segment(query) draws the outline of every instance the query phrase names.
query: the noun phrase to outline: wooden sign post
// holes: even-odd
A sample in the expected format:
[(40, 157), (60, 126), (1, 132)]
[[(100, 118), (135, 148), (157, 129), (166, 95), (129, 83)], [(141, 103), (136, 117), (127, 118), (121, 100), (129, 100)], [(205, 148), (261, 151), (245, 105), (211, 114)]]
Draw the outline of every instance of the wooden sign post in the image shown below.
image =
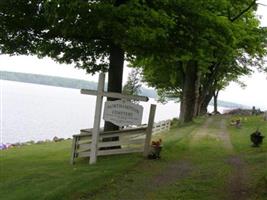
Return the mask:
[(91, 146), (90, 159), (89, 163), (92, 164), (96, 163), (97, 159), (98, 144), (101, 116), (102, 109), (103, 97), (110, 97), (119, 99), (130, 100), (144, 101), (146, 102), (149, 100), (148, 97), (143, 96), (131, 95), (125, 95), (118, 93), (110, 92), (106, 92), (104, 91), (105, 81), (105, 75), (104, 73), (100, 73), (98, 82), (98, 86), (97, 91), (93, 90), (82, 89), (81, 92), (83, 94), (92, 95), (96, 95), (97, 97), (96, 102), (95, 113), (93, 129), (92, 134), (92, 141)]

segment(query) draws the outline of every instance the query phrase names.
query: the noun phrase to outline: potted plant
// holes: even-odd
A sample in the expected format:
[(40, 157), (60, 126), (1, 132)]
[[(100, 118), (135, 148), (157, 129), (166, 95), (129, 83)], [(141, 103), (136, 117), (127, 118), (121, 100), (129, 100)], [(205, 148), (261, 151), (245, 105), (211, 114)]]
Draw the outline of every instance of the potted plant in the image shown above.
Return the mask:
[(156, 141), (152, 141), (150, 154), (148, 156), (149, 159), (159, 159), (160, 157), (160, 153), (162, 149), (162, 140), (160, 139)]

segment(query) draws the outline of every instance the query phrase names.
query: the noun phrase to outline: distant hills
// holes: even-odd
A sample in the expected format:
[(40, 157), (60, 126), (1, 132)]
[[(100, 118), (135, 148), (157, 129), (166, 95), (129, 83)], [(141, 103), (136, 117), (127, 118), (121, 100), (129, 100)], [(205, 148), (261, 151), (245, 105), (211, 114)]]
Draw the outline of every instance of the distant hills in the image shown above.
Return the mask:
[[(52, 76), (42, 75), (36, 74), (32, 74), (16, 72), (0, 71), (0, 79), (5, 80), (12, 81), (29, 83), (45, 85), (60, 87), (79, 89), (89, 89), (96, 90), (97, 88), (97, 84), (96, 82), (77, 79), (67, 78)], [(248, 107), (240, 104), (224, 101), (220, 101), (219, 99), (218, 104), (218, 106), (222, 107), (231, 108), (246, 108)], [(141, 90), (140, 95), (147, 96), (151, 98), (157, 98), (157, 94), (156, 90), (144, 88), (145, 87), (141, 87), (140, 92)], [(213, 102), (211, 101), (210, 105), (213, 105)]]
[[(218, 100), (218, 105), (221, 107), (230, 108), (235, 109), (233, 108), (238, 108), (247, 109), (251, 107), (244, 105), (231, 102), (226, 101)], [(214, 105), (213, 100), (212, 100), (209, 105), (213, 106)]]
[[(16, 72), (0, 71), (0, 79), (4, 80), (20, 82), (37, 84), (46, 85), (52, 86), (69, 88), (80, 89), (87, 89), (96, 90), (97, 88), (97, 83), (92, 81), (81, 80), (79, 79), (67, 78), (52, 76), (24, 73)], [(155, 90), (144, 88), (142, 87), (140, 90), (140, 95), (147, 96), (151, 98), (156, 98), (157, 94)]]

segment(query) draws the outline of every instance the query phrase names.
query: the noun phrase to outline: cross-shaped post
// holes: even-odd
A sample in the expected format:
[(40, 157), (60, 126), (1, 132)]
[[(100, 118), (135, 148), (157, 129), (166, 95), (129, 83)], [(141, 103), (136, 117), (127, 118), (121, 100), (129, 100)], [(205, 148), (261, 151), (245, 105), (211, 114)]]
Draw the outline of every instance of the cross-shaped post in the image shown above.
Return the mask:
[(98, 82), (98, 86), (97, 91), (93, 90), (82, 89), (81, 92), (82, 94), (95, 95), (97, 96), (96, 103), (95, 111), (94, 122), (92, 133), (92, 138), (90, 155), (90, 159), (89, 163), (92, 164), (96, 163), (97, 159), (98, 144), (100, 127), (101, 116), (103, 99), (104, 96), (109, 97), (120, 99), (130, 100), (147, 101), (149, 100), (148, 97), (143, 96), (131, 95), (125, 95), (118, 93), (110, 92), (106, 92), (104, 91), (105, 81), (105, 75), (104, 73), (100, 73)]

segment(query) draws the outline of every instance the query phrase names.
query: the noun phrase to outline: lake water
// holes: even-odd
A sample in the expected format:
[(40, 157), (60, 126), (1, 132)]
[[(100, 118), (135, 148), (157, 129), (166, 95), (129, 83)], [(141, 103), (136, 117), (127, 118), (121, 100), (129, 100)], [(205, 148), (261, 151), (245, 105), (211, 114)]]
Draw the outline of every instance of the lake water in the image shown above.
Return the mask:
[[(40, 140), (51, 139), (55, 136), (59, 137), (68, 138), (75, 134), (79, 133), (79, 129), (92, 128), (93, 122), (95, 102), (96, 98), (92, 96), (79, 94), (81, 90), (65, 88), (40, 85), (8, 81), (0, 80), (1, 84), (1, 139), (0, 143), (8, 143), (23, 142), (31, 140), (37, 141)], [(170, 102), (164, 105), (156, 102), (152, 99), (150, 101), (145, 103), (143, 102), (140, 104), (144, 106), (143, 123), (147, 123), (150, 103), (157, 104), (157, 107), (155, 121), (159, 121), (173, 118), (179, 116), (179, 104), (172, 102)], [(103, 120), (101, 125), (103, 125)]]
[[(74, 134), (78, 134), (80, 129), (88, 128), (92, 128), (94, 115), (95, 103), (96, 98), (92, 96), (79, 94), (81, 90), (65, 88), (32, 84), (9, 81), (0, 80), (1, 87), (0, 85), (1, 92), (0, 96), (1, 104), (1, 134), (0, 143), (10, 143), (23, 142), (32, 140), (36, 141), (48, 139), (51, 139), (55, 136), (65, 138), (70, 138)], [(143, 123), (147, 123), (150, 104), (156, 104), (157, 106), (155, 120), (157, 122), (163, 120), (171, 119), (179, 116), (179, 104), (172, 101), (166, 104), (157, 103), (154, 99), (150, 99), (149, 102), (143, 102), (139, 103), (144, 107)], [(101, 126), (105, 123), (102, 121)]]

